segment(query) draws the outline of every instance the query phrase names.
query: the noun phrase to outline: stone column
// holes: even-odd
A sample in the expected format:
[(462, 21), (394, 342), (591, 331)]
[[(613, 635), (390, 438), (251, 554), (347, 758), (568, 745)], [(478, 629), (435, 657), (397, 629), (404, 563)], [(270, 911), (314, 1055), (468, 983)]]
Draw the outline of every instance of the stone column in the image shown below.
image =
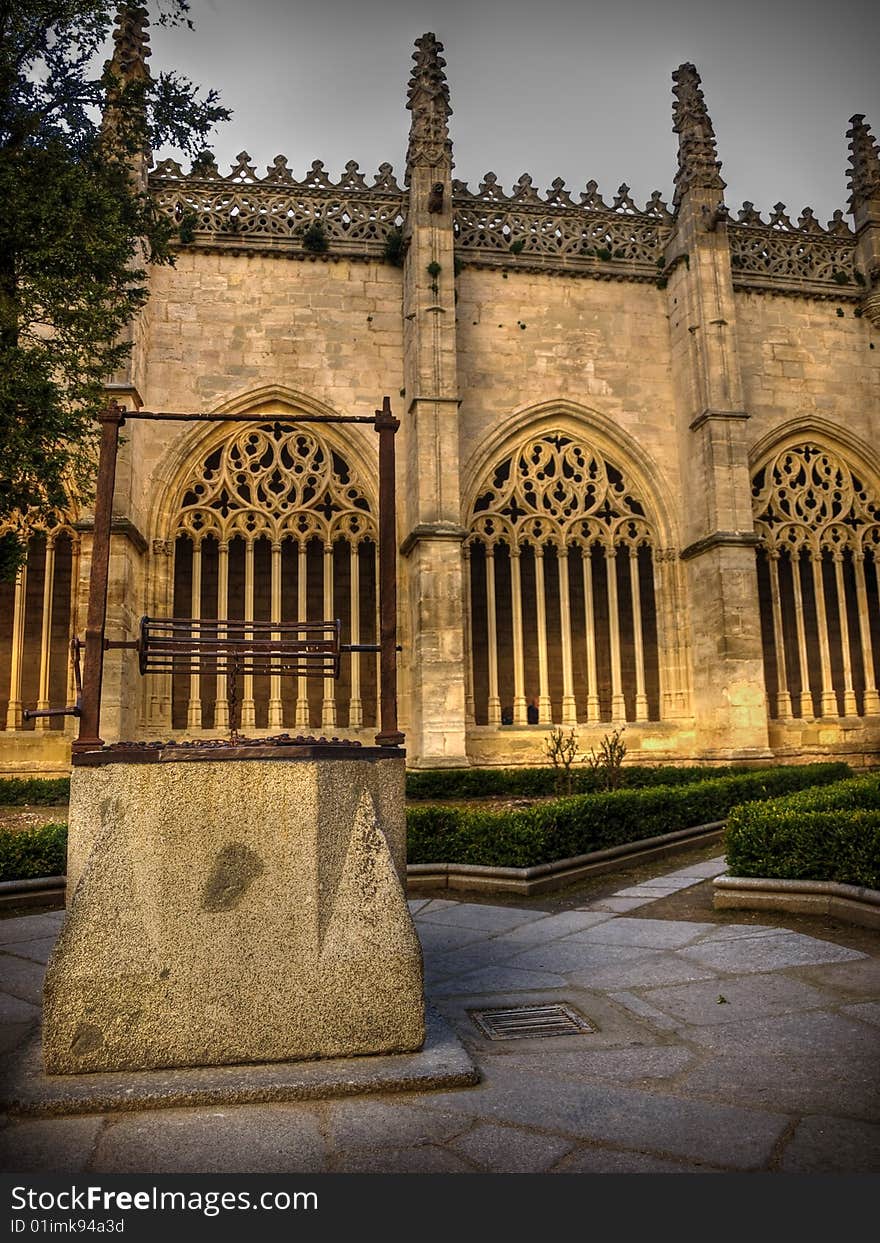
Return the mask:
[(411, 722), (406, 742), (410, 763), (424, 767), (466, 765), (465, 737), (464, 614), (460, 504), (458, 390), (456, 349), (451, 146), (447, 125), (450, 108), (441, 45), (431, 33), (417, 40), (407, 106), (412, 114), (407, 160), (409, 199), (405, 233), (404, 298), (404, 362), (406, 405), (401, 422), (401, 458), (397, 482), (401, 509), (410, 641), (402, 660), (410, 671), (412, 691)]
[(674, 129), (679, 137), (678, 171), (675, 180), (675, 227), (665, 254), (673, 373), (678, 395), (683, 547), (692, 637), (693, 706), (698, 749), (706, 756), (765, 756), (769, 754), (753, 520), (747, 450), (746, 420), (736, 336), (736, 320), (721, 176), (714, 135), (694, 65), (684, 64), (674, 74)]

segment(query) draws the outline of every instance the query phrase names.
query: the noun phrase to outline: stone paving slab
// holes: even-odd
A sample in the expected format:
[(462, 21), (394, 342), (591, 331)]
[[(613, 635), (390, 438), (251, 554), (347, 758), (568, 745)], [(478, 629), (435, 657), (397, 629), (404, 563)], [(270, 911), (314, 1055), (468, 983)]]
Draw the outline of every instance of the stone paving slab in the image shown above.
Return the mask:
[(565, 976), (546, 972), (533, 971), (500, 966), (460, 973), (441, 981), (434, 982), (431, 988), (432, 996), (453, 995), (468, 995), (507, 992), (533, 992), (539, 989), (560, 990), (565, 988), (567, 983)]
[(760, 1167), (767, 1162), (790, 1121), (786, 1115), (773, 1111), (753, 1110), (617, 1086), (611, 1087), (545, 1079), (525, 1083), (518, 1072), (508, 1073), (494, 1061), (479, 1088), (463, 1094), (428, 1094), (424, 1103), (443, 1109), (457, 1109), (470, 1116), (539, 1127), (558, 1134), (647, 1151), (659, 1156), (677, 1156), (743, 1170)]
[(578, 1148), (569, 1156), (558, 1162), (550, 1172), (557, 1174), (696, 1174), (719, 1173), (718, 1168), (684, 1161), (678, 1161), (656, 1157), (637, 1152), (598, 1146)]
[(0, 993), (0, 1024), (18, 1024), (24, 1022), (31, 1022), (37, 1019), (40, 1013), (38, 1005), (6, 993)]
[(53, 935), (32, 940), (8, 943), (3, 946), (4, 952), (8, 954), (20, 957), (33, 962), (45, 965), (54, 946), (57, 937)]
[(47, 937), (56, 938), (66, 916), (64, 911), (48, 913), (0, 920), (0, 947), (18, 942), (35, 940)]
[(35, 1172), (76, 1173), (85, 1171), (98, 1138), (105, 1125), (105, 1119), (98, 1114), (85, 1117), (19, 1120), (0, 1131), (0, 1169), (16, 1173)]
[(319, 1113), (315, 1107), (272, 1105), (163, 1110), (114, 1117), (99, 1138), (89, 1166), (90, 1171), (105, 1173), (173, 1173), (182, 1169), (192, 1173), (313, 1173), (326, 1171), (330, 1162), (330, 1148), (322, 1130)]
[(801, 1120), (782, 1157), (781, 1170), (786, 1173), (848, 1173), (863, 1174), (880, 1172), (880, 1125), (856, 1122), (833, 1117), (814, 1116)]
[(816, 1010), (807, 1012), (782, 1014), (776, 1017), (730, 1022), (717, 1025), (693, 1026), (688, 1029), (689, 1040), (716, 1052), (735, 1050), (771, 1055), (795, 1056), (812, 1055), (826, 1058), (829, 1067), (854, 1057), (865, 1056), (877, 1058), (880, 1047), (876, 1030), (867, 1024), (836, 1013)]
[(712, 931), (715, 925), (699, 922), (628, 918), (622, 917), (570, 934), (569, 940), (579, 940), (599, 944), (645, 947), (651, 949), (678, 948), (696, 940), (703, 933)]
[(558, 1079), (595, 1080), (602, 1082), (626, 1084), (646, 1083), (677, 1078), (693, 1065), (700, 1055), (681, 1045), (653, 1045), (635, 1044), (623, 1047), (596, 1049), (586, 1044), (576, 1050), (570, 1048), (556, 1052), (547, 1045), (543, 1051), (527, 1054), (498, 1052), (494, 1056), (503, 1057), (506, 1071), (518, 1070), (524, 1077), (533, 1077), (537, 1074), (548, 1075)]
[(445, 908), (438, 910), (431, 908), (419, 911), (418, 927), (433, 924), (477, 930), (481, 932), (498, 932), (534, 922), (545, 920), (549, 917), (547, 912), (530, 910), (522, 908), (463, 903), (455, 908)]
[(698, 1028), (706, 1025), (725, 1024), (817, 1009), (829, 1000), (827, 995), (800, 981), (777, 975), (770, 975), (756, 979), (744, 979), (716, 977), (708, 981), (699, 981), (684, 985), (646, 989), (644, 997), (653, 1005), (689, 1026)]
[(866, 1002), (842, 1007), (841, 1013), (874, 1025), (880, 1027), (880, 1002)]
[(546, 1135), (492, 1123), (480, 1123), (463, 1135), (452, 1141), (450, 1147), (484, 1171), (495, 1173), (543, 1173), (548, 1171), (573, 1150), (573, 1142), (554, 1135)]
[(569, 972), (569, 978), (575, 983), (587, 988), (619, 990), (660, 985), (667, 985), (707, 979), (718, 979), (718, 973), (712, 968), (688, 961), (680, 956), (658, 951), (645, 954), (634, 961), (625, 961), (588, 969)]
[(46, 967), (41, 963), (10, 954), (0, 953), (0, 987), (6, 993), (39, 1007), (42, 1003), (42, 985)]
[(34, 1038), (6, 1068), (0, 1088), (0, 1107), (15, 1115), (66, 1115), (122, 1110), (162, 1109), (179, 1105), (234, 1104), (315, 1099), (339, 1095), (422, 1090), (443, 1084), (462, 1086), (474, 1083), (479, 1077), (472, 1060), (441, 1015), (428, 1007), (427, 1038), (423, 1050), (417, 1053), (283, 1063), (61, 1076), (48, 1076), (43, 1073), (38, 1039)]
[(723, 943), (716, 941), (689, 947), (683, 950), (685, 956), (722, 971), (745, 972), (760, 972), (812, 964), (853, 961), (866, 957), (859, 952), (830, 942), (822, 942), (795, 932), (788, 932), (773, 937), (743, 938)]
[(764, 1108), (770, 1105), (793, 1115), (808, 1115), (818, 1111), (871, 1121), (880, 1118), (880, 1083), (877, 1057), (872, 1054), (852, 1054), (841, 1060), (831, 1060), (827, 1054), (798, 1056), (791, 1053), (740, 1052), (734, 1045), (702, 1058), (679, 1081), (677, 1086), (686, 1093), (735, 1104)]
[(650, 946), (635, 946), (628, 944), (609, 944), (588, 942), (576, 934), (546, 946), (536, 947), (518, 954), (508, 961), (511, 966), (564, 972), (577, 971), (589, 968), (598, 968), (619, 963), (632, 963), (653, 953)]

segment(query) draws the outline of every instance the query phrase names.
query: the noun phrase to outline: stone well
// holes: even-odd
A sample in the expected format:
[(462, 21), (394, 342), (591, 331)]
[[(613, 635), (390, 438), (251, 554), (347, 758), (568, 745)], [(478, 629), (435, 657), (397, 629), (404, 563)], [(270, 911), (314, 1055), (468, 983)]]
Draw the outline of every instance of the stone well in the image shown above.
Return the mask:
[(425, 1038), (421, 950), (405, 899), (404, 757), (395, 749), (336, 745), (188, 749), (172, 746), (106, 750), (76, 755), (71, 787), (68, 919), (49, 964), (44, 991), (44, 1065), (48, 1074), (246, 1063), (416, 1051)]

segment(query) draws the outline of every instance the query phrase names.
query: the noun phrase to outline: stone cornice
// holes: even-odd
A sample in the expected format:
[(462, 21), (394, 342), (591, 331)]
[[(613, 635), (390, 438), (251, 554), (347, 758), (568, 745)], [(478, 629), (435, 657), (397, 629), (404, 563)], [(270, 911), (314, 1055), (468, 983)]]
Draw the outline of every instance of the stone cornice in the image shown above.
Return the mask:
[(682, 550), (679, 558), (684, 561), (691, 560), (719, 547), (744, 547), (755, 548), (759, 543), (759, 536), (753, 531), (746, 532), (730, 531), (716, 531), (694, 542)]

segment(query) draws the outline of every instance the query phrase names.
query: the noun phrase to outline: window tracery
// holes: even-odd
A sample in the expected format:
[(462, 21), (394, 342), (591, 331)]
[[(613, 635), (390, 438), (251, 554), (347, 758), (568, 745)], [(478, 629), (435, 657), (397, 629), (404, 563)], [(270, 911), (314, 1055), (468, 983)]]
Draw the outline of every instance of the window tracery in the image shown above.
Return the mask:
[(638, 720), (659, 717), (659, 679), (653, 560), (654, 528), (643, 502), (622, 470), (577, 436), (556, 430), (530, 436), (491, 469), (474, 503), (465, 548), (467, 590), (470, 596), (468, 709), (476, 723), (513, 725)]
[(753, 475), (752, 490), (755, 528), (760, 540), (757, 567), (764, 633), (765, 671), (773, 716), (782, 719), (864, 715), (880, 712), (880, 695), (877, 688), (876, 647), (870, 619), (879, 615), (877, 563), (880, 552), (880, 503), (863, 476), (833, 451), (810, 440), (782, 449)]

